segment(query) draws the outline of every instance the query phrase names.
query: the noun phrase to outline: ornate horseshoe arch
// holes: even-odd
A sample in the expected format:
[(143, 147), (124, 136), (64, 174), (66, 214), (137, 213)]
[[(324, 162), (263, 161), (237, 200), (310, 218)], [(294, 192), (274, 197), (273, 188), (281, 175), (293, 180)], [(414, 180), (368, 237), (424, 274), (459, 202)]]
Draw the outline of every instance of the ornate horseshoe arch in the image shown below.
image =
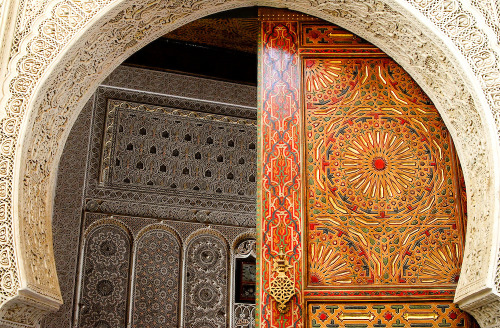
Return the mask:
[[(13, 2), (3, 8), (5, 30), (2, 39), (12, 45), (10, 50), (9, 74), (3, 81), (2, 118), (0, 176), (0, 279), (2, 304), (0, 321), (4, 326), (19, 327), (36, 326), (44, 314), (56, 310), (62, 302), (57, 279), (52, 247), (51, 220), (53, 196), (58, 162), (67, 136), (79, 112), (99, 83), (125, 58), (152, 40), (190, 21), (217, 12), (243, 6), (280, 6), (310, 14), (339, 25), (363, 37), (383, 50), (405, 68), (432, 99), (451, 132), (463, 166), (468, 191), (469, 221), (463, 267), (455, 301), (474, 315), (484, 328), (500, 325), (500, 303), (497, 291), (500, 279), (497, 275), (498, 253), (498, 195), (500, 176), (498, 169), (500, 113), (500, 74), (498, 68), (498, 24), (498, 5), (494, 0), (469, 2), (454, 0), (441, 1), (403, 0), (311, 0), (267, 1), (251, 0), (129, 1), (68, 0), (37, 3), (26, 1)], [(9, 22), (7, 15), (18, 19)]]

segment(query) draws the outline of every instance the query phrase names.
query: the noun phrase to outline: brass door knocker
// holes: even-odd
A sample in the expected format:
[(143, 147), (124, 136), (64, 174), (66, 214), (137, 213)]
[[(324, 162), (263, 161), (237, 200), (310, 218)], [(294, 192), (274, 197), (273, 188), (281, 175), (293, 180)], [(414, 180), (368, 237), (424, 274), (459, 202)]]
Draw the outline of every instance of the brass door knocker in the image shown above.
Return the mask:
[(269, 294), (276, 300), (279, 312), (283, 314), (287, 312), (289, 308), (288, 303), (295, 294), (295, 284), (293, 280), (289, 278), (286, 274), (287, 272), (292, 266), (289, 265), (285, 259), (285, 255), (283, 251), (283, 247), (280, 247), (280, 251), (277, 256), (274, 260), (273, 272), (277, 272), (277, 276), (271, 281)]

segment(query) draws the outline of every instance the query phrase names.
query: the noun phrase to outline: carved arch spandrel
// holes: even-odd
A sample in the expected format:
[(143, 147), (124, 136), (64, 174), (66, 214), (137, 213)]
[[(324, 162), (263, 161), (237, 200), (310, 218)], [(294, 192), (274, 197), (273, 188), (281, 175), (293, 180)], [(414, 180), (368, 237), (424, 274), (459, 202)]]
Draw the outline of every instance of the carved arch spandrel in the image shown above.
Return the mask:
[[(235, 253), (236, 253), (239, 245), (248, 240), (255, 240), (257, 239), (257, 235), (255, 233), (251, 232), (246, 232), (237, 236), (234, 240), (231, 246), (232, 251)], [(253, 254), (256, 258), (256, 252), (257, 251), (253, 250)]]
[[(497, 41), (489, 41), (493, 33), (475, 9), (485, 7), (477, 2), (450, 0), (445, 7), (442, 1), (391, 0), (381, 1), (244, 1), (192, 1), (191, 7), (159, 2), (144, 3), (140, 0), (133, 3), (91, 0), (60, 2), (42, 1), (35, 17), (39, 18), (14, 48), (21, 45), (21, 55), (13, 57), (9, 66), (12, 73), (4, 83), (8, 95), (3, 103), (6, 109), (0, 143), (2, 156), (0, 211), (3, 234), (2, 251), (7, 250), (6, 266), (0, 269), (3, 305), (0, 311), (6, 325), (22, 322), (31, 326), (38, 321), (42, 313), (55, 309), (61, 301), (53, 258), (50, 222), (56, 167), (67, 135), (78, 113), (99, 82), (126, 57), (156, 37), (193, 19), (222, 10), (247, 5), (275, 5), (303, 11), (347, 28), (383, 49), (407, 70), (433, 100), (454, 137), (464, 170), (468, 188), (469, 228), (463, 269), (456, 298), (471, 311), (476, 307), (498, 301), (494, 285), (498, 248), (497, 227), (499, 178), (498, 171), (498, 122), (500, 103)], [(453, 55), (457, 48), (463, 53)]]

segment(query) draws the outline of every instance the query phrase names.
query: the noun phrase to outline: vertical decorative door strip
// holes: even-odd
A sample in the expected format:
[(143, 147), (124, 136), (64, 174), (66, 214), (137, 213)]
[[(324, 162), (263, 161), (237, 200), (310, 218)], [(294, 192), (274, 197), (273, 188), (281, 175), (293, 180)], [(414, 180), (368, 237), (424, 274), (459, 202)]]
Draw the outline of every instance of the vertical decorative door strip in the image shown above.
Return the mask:
[(301, 170), (300, 165), (299, 134), (300, 130), (299, 93), (300, 74), (298, 52), (298, 22), (263, 21), (262, 25), (260, 57), (259, 105), (260, 115), (259, 136), (261, 141), (260, 156), (260, 215), (259, 227), (261, 234), (259, 292), (259, 307), (257, 317), (259, 327), (302, 327), (302, 302), (300, 293), (296, 293), (287, 304), (288, 308), (284, 314), (279, 312), (275, 301), (270, 298), (270, 287), (278, 272), (273, 271), (275, 259), (282, 248), (290, 267), (287, 274), (294, 283), (297, 292), (301, 292), (301, 262), (303, 257), (301, 239), (302, 225), (300, 211)]

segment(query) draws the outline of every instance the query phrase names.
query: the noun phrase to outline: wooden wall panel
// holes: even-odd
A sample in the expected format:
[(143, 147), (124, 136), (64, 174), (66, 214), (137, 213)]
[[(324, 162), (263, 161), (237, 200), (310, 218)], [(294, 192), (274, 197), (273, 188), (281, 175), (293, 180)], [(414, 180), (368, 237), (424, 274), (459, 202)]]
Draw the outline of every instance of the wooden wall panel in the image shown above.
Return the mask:
[(167, 326), (174, 327), (179, 326), (179, 315), (180, 311), (179, 302), (180, 296), (181, 252), (181, 244), (174, 230), (171, 230), (164, 226), (158, 225), (153, 227), (148, 231), (144, 231), (137, 241), (135, 247), (135, 259), (133, 285), (132, 328), (139, 328), (158, 328)]
[(89, 232), (84, 236), (83, 263), (81, 271), (81, 280), (78, 319), (78, 326), (83, 328), (98, 327), (107, 327), (112, 328), (123, 327), (127, 325), (127, 303), (129, 283), (131, 246), (132, 240), (131, 236), (124, 226), (115, 221), (108, 220), (89, 228)]

